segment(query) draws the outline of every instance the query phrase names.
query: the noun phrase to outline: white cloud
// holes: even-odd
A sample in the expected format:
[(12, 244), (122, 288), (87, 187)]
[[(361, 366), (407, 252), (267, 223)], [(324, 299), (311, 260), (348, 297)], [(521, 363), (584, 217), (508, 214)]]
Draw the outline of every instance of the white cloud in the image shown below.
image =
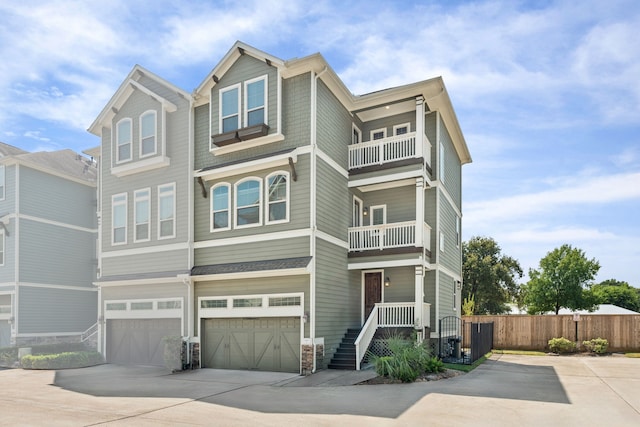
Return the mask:
[(23, 134), (25, 137), (37, 140), (37, 141), (48, 142), (50, 141), (50, 138), (45, 137), (41, 136), (41, 132), (39, 131), (28, 131)]

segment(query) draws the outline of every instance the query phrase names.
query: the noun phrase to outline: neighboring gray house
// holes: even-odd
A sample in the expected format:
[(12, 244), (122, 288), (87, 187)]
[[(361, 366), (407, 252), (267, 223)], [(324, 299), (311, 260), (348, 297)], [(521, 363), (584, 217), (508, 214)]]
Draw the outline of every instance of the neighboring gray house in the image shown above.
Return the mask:
[(30, 153), (0, 142), (0, 347), (59, 341), (78, 341), (83, 333), (96, 324), (97, 293), (94, 285), (97, 261), (95, 241), (97, 233), (95, 203), (97, 168), (91, 160), (70, 150)]
[[(102, 136), (100, 200), (102, 204), (101, 311), (106, 323), (106, 352), (109, 361), (153, 361), (149, 356), (160, 346), (162, 333), (178, 331), (199, 348), (199, 360), (202, 367), (286, 371), (307, 373), (330, 366), (357, 368), (375, 331), (383, 327), (407, 327), (415, 330), (419, 340), (437, 338), (437, 320), (459, 312), (461, 279), (461, 166), (472, 160), (441, 77), (354, 97), (320, 54), (286, 62), (238, 41), (189, 97), (137, 66), (90, 130)], [(143, 103), (170, 101), (174, 107), (166, 115), (167, 150), (178, 150), (191, 158), (165, 165), (156, 176), (148, 171), (117, 177), (112, 170), (121, 167), (110, 153), (119, 146), (131, 146), (135, 164), (139, 131), (121, 142), (112, 129), (129, 117), (134, 125), (150, 107)], [(154, 240), (136, 246), (132, 238), (136, 190), (164, 184), (170, 175), (176, 184), (177, 210), (177, 225), (184, 224), (183, 236), (170, 247), (186, 250), (177, 257), (167, 251), (148, 251)], [(160, 321), (160, 301), (180, 302), (180, 322)], [(139, 332), (141, 322), (160, 325), (155, 335)], [(119, 248), (112, 241), (124, 224), (126, 239)], [(148, 341), (115, 339), (133, 333), (143, 334)], [(112, 220), (110, 214), (124, 208), (126, 221)], [(121, 329), (110, 330), (110, 319), (138, 319), (120, 322)], [(348, 337), (357, 338), (356, 353), (337, 349), (352, 347)], [(116, 359), (112, 348), (128, 342), (117, 354), (127, 355)]]

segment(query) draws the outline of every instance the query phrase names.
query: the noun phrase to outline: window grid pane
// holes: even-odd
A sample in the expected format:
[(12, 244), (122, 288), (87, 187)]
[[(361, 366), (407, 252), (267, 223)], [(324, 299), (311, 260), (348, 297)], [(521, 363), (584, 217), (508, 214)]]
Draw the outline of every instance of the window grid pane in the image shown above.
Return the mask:
[(241, 298), (239, 299), (234, 299), (233, 302), (233, 307), (236, 308), (262, 307), (262, 298)]
[(214, 300), (206, 299), (208, 300), (201, 300), (201, 308), (227, 308), (227, 301), (226, 299), (222, 299)]

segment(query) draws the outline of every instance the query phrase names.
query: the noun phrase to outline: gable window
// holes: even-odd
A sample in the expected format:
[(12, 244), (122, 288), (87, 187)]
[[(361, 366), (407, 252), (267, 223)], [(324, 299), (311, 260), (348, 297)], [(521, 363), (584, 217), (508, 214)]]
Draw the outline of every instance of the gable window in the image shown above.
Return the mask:
[(221, 231), (230, 229), (229, 206), (230, 208), (230, 186), (227, 182), (213, 186), (211, 190), (211, 201), (212, 205), (211, 216), (211, 231)]
[(266, 197), (267, 203), (267, 214), (266, 223), (286, 222), (289, 218), (289, 175), (285, 172), (277, 172), (268, 176), (266, 180), (266, 187), (267, 193)]
[(127, 193), (112, 195), (112, 245), (126, 244), (127, 240)]
[(267, 76), (265, 76), (245, 82), (245, 126), (247, 127), (266, 123), (266, 102), (265, 102), (267, 95)]
[(132, 142), (132, 121), (128, 117), (119, 121), (116, 127), (116, 139), (117, 143), (116, 154), (116, 163), (128, 161), (132, 160), (132, 152), (131, 148)]
[(175, 238), (175, 218), (176, 214), (175, 203), (175, 183), (163, 185), (158, 187), (158, 239)]
[(383, 129), (379, 129), (370, 131), (370, 140), (377, 140), (386, 138), (386, 128), (381, 128)]
[(229, 132), (240, 128), (240, 85), (237, 84), (227, 88), (220, 90), (220, 121), (219, 125), (221, 133)]
[(403, 135), (409, 133), (410, 129), (410, 123), (404, 123), (406, 124), (396, 125), (393, 127), (393, 131), (394, 135)]
[(156, 153), (156, 111), (146, 111), (140, 118), (140, 157), (144, 157), (152, 155)]
[(5, 198), (5, 167), (4, 165), (0, 165), (0, 200), (4, 200)]
[(235, 200), (236, 206), (235, 225), (238, 229), (244, 226), (261, 225), (261, 180), (256, 178), (248, 178), (235, 184)]
[(134, 191), (134, 215), (135, 221), (134, 238), (134, 242), (150, 241), (150, 189), (145, 189)]

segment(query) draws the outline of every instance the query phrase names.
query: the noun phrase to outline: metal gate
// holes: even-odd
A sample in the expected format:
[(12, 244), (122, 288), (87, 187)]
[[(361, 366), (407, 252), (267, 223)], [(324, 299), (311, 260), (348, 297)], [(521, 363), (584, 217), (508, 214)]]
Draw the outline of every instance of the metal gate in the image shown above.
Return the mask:
[[(470, 344), (471, 344), (470, 348), (469, 363), (472, 363), (491, 351), (493, 342), (493, 322), (488, 323), (470, 323), (470, 335), (471, 339)], [(469, 323), (465, 323), (465, 325)]]
[(439, 358), (443, 361), (449, 363), (464, 363), (464, 357), (466, 353), (462, 347), (462, 342), (463, 322), (461, 318), (454, 316), (448, 316), (439, 320), (439, 329), (438, 352)]

